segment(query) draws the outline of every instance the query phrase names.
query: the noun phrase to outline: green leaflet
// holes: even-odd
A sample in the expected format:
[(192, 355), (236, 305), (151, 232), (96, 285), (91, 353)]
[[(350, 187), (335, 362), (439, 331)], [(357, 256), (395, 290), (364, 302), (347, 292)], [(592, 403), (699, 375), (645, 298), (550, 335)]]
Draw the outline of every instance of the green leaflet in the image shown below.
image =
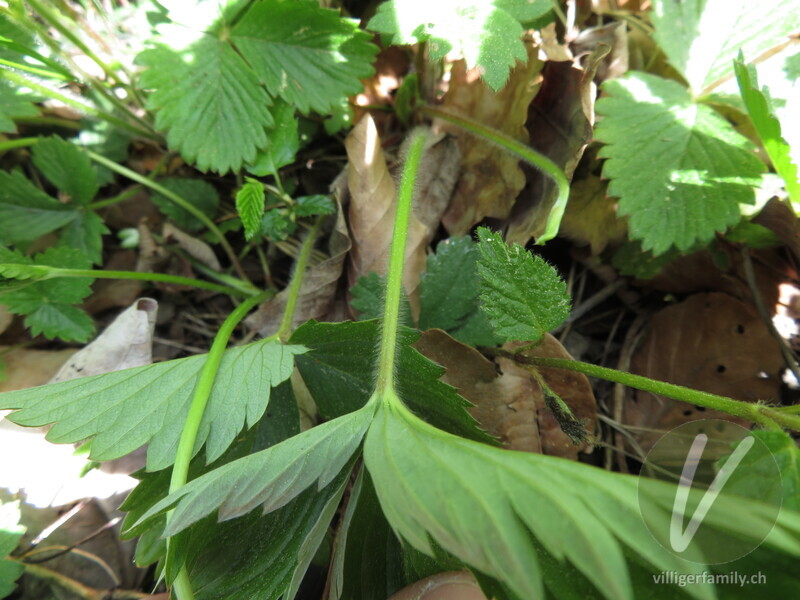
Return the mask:
[[(569, 460), (493, 448), (449, 435), (422, 422), (393, 400), (382, 403), (365, 441), (364, 456), (383, 509), (393, 528), (417, 549), (432, 555), (430, 538), (470, 566), (505, 583), (519, 598), (543, 598), (543, 579), (539, 565), (537, 545), (559, 562), (568, 561), (608, 599), (633, 598), (625, 551), (628, 547), (653, 572), (673, 570), (683, 573), (700, 573), (706, 566), (681, 560), (657, 543), (646, 528), (639, 512), (640, 501), (646, 503), (649, 511), (660, 511), (663, 522), (669, 523), (675, 487), (657, 481), (616, 474)], [(703, 525), (748, 539), (748, 530), (764, 531), (759, 521), (768, 511), (759, 503), (720, 495), (718, 511), (711, 511)], [(800, 514), (785, 512), (764, 544), (792, 555), (800, 555)], [(691, 585), (686, 591), (697, 598), (714, 598), (711, 588)]]
[(63, 228), (60, 234), (58, 245), (78, 250), (93, 263), (98, 265), (102, 263), (102, 235), (110, 233), (100, 216), (90, 210), (83, 210), (78, 213), (74, 219)]
[(8, 172), (0, 171), (0, 244), (21, 243), (32, 241), (67, 224), (76, 217), (77, 211), (72, 207), (63, 204), (38, 189), (19, 171)]
[[(185, 198), (210, 218), (215, 217), (219, 202), (219, 197), (215, 188), (209, 183), (200, 179), (176, 178), (167, 178), (157, 181), (161, 186), (183, 198)], [(151, 199), (161, 212), (171, 219), (177, 225), (184, 230), (194, 232), (205, 227), (199, 219), (171, 200), (155, 193)]]
[[(198, 375), (205, 360), (203, 355), (33, 388), (0, 394), (0, 406), (18, 410), (7, 418), (23, 426), (41, 426), (55, 422), (48, 435), (49, 440), (58, 443), (71, 443), (94, 437), (90, 457), (96, 460), (108, 460), (122, 456), (148, 443), (147, 469), (152, 471), (166, 468), (173, 463), (178, 442)], [(209, 462), (221, 455), (245, 424), (251, 426), (260, 419), (268, 403), (270, 389), (290, 376), (293, 366), (293, 357), (305, 351), (301, 346), (283, 346), (279, 342), (261, 341), (225, 351), (198, 434), (195, 452), (205, 443)]]
[[(337, 417), (359, 409), (368, 401), (374, 389), (374, 358), (372, 353), (379, 343), (380, 327), (378, 321), (370, 321), (335, 323), (318, 323), (312, 320), (298, 328), (291, 337), (291, 343), (301, 344), (310, 349), (309, 353), (296, 359), (297, 367), (322, 416), (326, 418)], [(445, 371), (410, 346), (420, 337), (417, 332), (402, 327), (398, 336), (398, 350), (395, 370), (398, 393), (418, 415), (439, 427), (465, 437), (485, 443), (496, 444), (495, 440), (481, 429), (466, 409), (471, 404), (458, 394), (455, 388), (439, 380)]]
[(31, 98), (24, 95), (20, 95), (12, 84), (0, 78), (0, 132), (5, 133), (12, 133), (16, 132), (16, 125), (12, 119), (16, 117), (29, 117), (38, 116), (39, 110), (32, 102)]
[(10, 595), (15, 589), (15, 581), (24, 573), (24, 565), (20, 562), (5, 561), (5, 557), (15, 550), (21, 538), (25, 531), (25, 527), (19, 524), (21, 516), (19, 501), (11, 502), (0, 502), (0, 599)]
[(279, 101), (272, 110), (275, 121), (275, 125), (268, 131), (268, 145), (259, 151), (252, 165), (247, 165), (247, 170), (251, 173), (258, 176), (276, 175), (279, 168), (292, 163), (300, 146), (298, 130), (298, 120), (295, 114), (295, 107)]
[(652, 18), (655, 28), (655, 38), (671, 64), (686, 78), (696, 96), (700, 96), (715, 82), (732, 74), (733, 68), (732, 62), (742, 50), (746, 56), (755, 57), (780, 44), (800, 27), (800, 4), (778, 0), (766, 0), (757, 4), (746, 0), (653, 0)]
[(780, 123), (772, 110), (766, 88), (759, 89), (756, 71), (754, 65), (745, 65), (741, 57), (734, 62), (735, 73), (742, 98), (758, 135), (776, 171), (783, 179), (790, 198), (795, 205), (800, 204), (800, 185), (797, 166), (792, 162), (789, 146), (782, 136)]
[(305, 217), (319, 215), (334, 214), (336, 211), (336, 206), (329, 196), (323, 195), (312, 195), (308, 196), (300, 196), (295, 199), (294, 212), (297, 217)]
[(698, 242), (705, 243), (740, 220), (739, 204), (753, 204), (754, 188), (759, 185), (763, 164), (751, 151), (752, 145), (725, 120), (708, 107), (694, 102), (689, 94), (680, 84), (647, 74), (633, 72), (603, 85), (608, 95), (597, 102), (597, 111), (605, 116), (597, 125), (595, 137), (609, 145), (601, 149), (600, 156), (607, 158), (602, 175), (611, 179), (608, 193), (619, 198), (619, 215), (630, 216), (629, 229), (632, 239), (641, 240), (643, 250), (652, 250), (655, 255), (662, 254), (673, 245), (684, 252)]
[(264, 185), (257, 180), (246, 177), (246, 181), (236, 194), (235, 202), (237, 212), (239, 215), (245, 230), (245, 238), (250, 241), (261, 229), (261, 222), (264, 214), (265, 202), (265, 194)]
[(281, 508), (316, 482), (318, 490), (327, 486), (350, 460), (358, 447), (372, 420), (376, 404), (370, 403), (361, 409), (315, 427), (276, 445), (232, 462), (192, 481), (153, 506), (139, 521), (134, 528), (173, 507), (174, 511), (164, 534), (168, 536), (174, 535), (218, 509), (220, 519), (225, 520), (244, 515), (261, 504), (266, 513)]
[(541, 258), (532, 254), (516, 243), (510, 248), (499, 235), (481, 226), (478, 230), (480, 258), (478, 264), (481, 292), (480, 296), (481, 308), (488, 318), (496, 335), (505, 340), (538, 341), (549, 331), (561, 324), (569, 316), (570, 303), (565, 284), (556, 271)]
[[(50, 339), (57, 337), (67, 341), (87, 341), (94, 331), (93, 322), (87, 314), (73, 305), (81, 301), (91, 293), (90, 286), (93, 280), (89, 278), (63, 278), (59, 279), (44, 279), (19, 285), (5, 292), (0, 289), (0, 301), (13, 313), (27, 316), (24, 321), (34, 335), (43, 334)], [(85, 269), (90, 268), (91, 263), (83, 253), (75, 249), (63, 247), (51, 248), (31, 258), (0, 246), (0, 277), (15, 278), (23, 280), (36, 279), (47, 275), (47, 270), (42, 271), (42, 266)]]
[[(369, 320), (383, 317), (383, 305), (386, 282), (386, 278), (372, 271), (360, 277), (350, 291), (352, 297), (351, 306), (359, 313), (358, 320)], [(405, 291), (401, 290), (400, 324), (409, 327), (413, 327), (410, 307)]]
[(33, 149), (32, 154), (33, 163), (54, 186), (66, 193), (78, 204), (85, 205), (93, 200), (99, 189), (97, 170), (92, 164), (88, 155), (79, 147), (56, 136), (40, 139)]
[(551, 0), (499, 0), (485, 1), (441, 0), (421, 6), (419, 2), (406, 0), (391, 0), (382, 4), (367, 26), (372, 30), (393, 35), (392, 42), (396, 44), (413, 44), (419, 42), (427, 42), (431, 60), (438, 60), (453, 50), (459, 51), (464, 57), (469, 68), (478, 67), (486, 83), (496, 91), (506, 83), (510, 70), (518, 60), (524, 62), (528, 59), (522, 40), (523, 28), (520, 22), (532, 21), (548, 13), (552, 8)]

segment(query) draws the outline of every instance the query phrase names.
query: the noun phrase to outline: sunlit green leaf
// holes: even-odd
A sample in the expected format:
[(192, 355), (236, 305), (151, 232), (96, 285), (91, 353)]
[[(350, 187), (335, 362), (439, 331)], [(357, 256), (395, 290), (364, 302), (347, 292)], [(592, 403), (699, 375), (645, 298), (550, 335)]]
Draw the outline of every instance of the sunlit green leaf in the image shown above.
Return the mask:
[(10, 172), (0, 171), (0, 244), (18, 243), (35, 240), (45, 234), (64, 226), (76, 217), (77, 211), (72, 207), (62, 204), (36, 187), (19, 171)]

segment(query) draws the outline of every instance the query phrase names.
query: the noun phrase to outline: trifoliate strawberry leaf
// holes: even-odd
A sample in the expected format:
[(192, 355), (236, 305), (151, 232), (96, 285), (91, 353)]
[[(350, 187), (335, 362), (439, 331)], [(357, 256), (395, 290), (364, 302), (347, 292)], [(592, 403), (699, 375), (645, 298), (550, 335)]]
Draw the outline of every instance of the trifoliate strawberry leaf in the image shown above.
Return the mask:
[(619, 198), (618, 214), (629, 217), (629, 231), (632, 239), (641, 240), (643, 249), (660, 255), (674, 245), (684, 252), (698, 242), (705, 243), (740, 220), (740, 205), (754, 202), (754, 188), (759, 185), (763, 164), (751, 151), (752, 144), (734, 130), (728, 122), (708, 107), (694, 102), (684, 87), (677, 83), (644, 73), (630, 73), (624, 77), (607, 82), (603, 87), (608, 95), (597, 102), (597, 111), (605, 117), (597, 125), (595, 137), (608, 145), (601, 149), (600, 156), (607, 158), (602, 174), (611, 180), (607, 193)]
[(272, 116), (267, 108), (270, 103), (269, 97), (250, 67), (229, 44), (211, 35), (206, 35), (183, 55), (165, 46), (143, 51), (137, 58), (138, 63), (147, 67), (141, 77), (142, 88), (153, 90), (148, 99), (148, 107), (156, 111), (156, 129), (167, 131), (167, 140), (171, 148), (177, 149), (188, 162), (195, 164), (201, 171), (212, 170), (222, 173), (240, 168), (244, 162), (253, 162), (258, 150), (268, 144), (265, 129), (273, 124)]
[[(359, 277), (356, 283), (350, 290), (351, 298), (351, 305), (359, 314), (357, 320), (361, 321), (381, 318), (383, 314), (386, 280), (385, 276), (379, 275), (372, 270), (367, 275)], [(409, 302), (404, 290), (401, 290), (400, 309), (400, 315), (399, 322), (401, 326), (413, 327)]]
[(40, 139), (33, 149), (32, 158), (35, 165), (55, 187), (69, 195), (72, 200), (79, 204), (85, 205), (92, 201), (99, 189), (97, 171), (86, 152), (75, 145), (56, 136)]
[(263, 0), (254, 4), (242, 17), (230, 33), (231, 40), (273, 97), (278, 96), (305, 114), (311, 110), (324, 114), (341, 99), (358, 92), (362, 87), (360, 80), (371, 75), (373, 71), (371, 64), (377, 51), (368, 34), (358, 29), (357, 22), (342, 18), (337, 11), (321, 8), (315, 3), (290, 0)]
[(519, 61), (526, 62), (527, 55), (521, 39), (523, 32), (522, 22), (532, 21), (551, 11), (553, 6), (550, 0), (497, 0), (487, 1), (441, 0), (426, 4), (423, 11), (418, 3), (400, 0), (391, 0), (382, 4), (367, 26), (372, 30), (393, 35), (392, 41), (396, 44), (413, 44), (419, 42), (427, 42), (431, 60), (439, 60), (454, 49), (463, 55), (469, 68), (478, 67), (486, 83), (494, 90), (500, 89), (508, 79), (510, 69)]
[(74, 208), (59, 202), (36, 187), (19, 171), (10, 172), (0, 171), (0, 244), (7, 244), (33, 241), (45, 234), (60, 228), (74, 219), (78, 213)]
[[(168, 178), (157, 181), (160, 185), (185, 199), (212, 219), (215, 215), (219, 204), (219, 197), (215, 188), (207, 182), (200, 179), (174, 178)], [(165, 197), (155, 193), (151, 199), (156, 206), (182, 229), (189, 231), (197, 231), (203, 228), (204, 224), (195, 216)]]
[(32, 102), (30, 97), (19, 93), (17, 89), (7, 81), (0, 79), (0, 133), (12, 133), (16, 132), (16, 125), (13, 120), (16, 117), (29, 117), (38, 116), (39, 110)]
[(334, 214), (336, 211), (336, 206), (329, 196), (323, 195), (300, 196), (295, 199), (294, 213), (298, 217), (304, 217), (320, 215)]
[[(12, 313), (26, 316), (25, 323), (34, 335), (42, 334), (49, 339), (58, 337), (66, 341), (87, 341), (92, 334), (94, 329), (92, 321), (86, 313), (71, 305), (81, 301), (91, 293), (91, 278), (62, 278), (58, 279), (33, 281), (23, 287), (0, 293), (0, 300)], [(0, 276), (35, 280), (47, 274), (36, 266), (87, 269), (91, 267), (91, 261), (79, 251), (69, 248), (51, 248), (31, 259), (17, 252), (0, 247)]]
[(94, 264), (102, 264), (102, 235), (110, 233), (101, 218), (95, 212), (84, 210), (78, 213), (76, 217), (61, 230), (58, 245), (76, 249), (83, 253)]
[(259, 151), (252, 165), (246, 165), (247, 170), (251, 173), (258, 176), (277, 175), (278, 169), (293, 162), (300, 145), (298, 130), (298, 120), (295, 114), (295, 107), (279, 101), (273, 108), (272, 112), (275, 122), (274, 126), (267, 131), (268, 141), (267, 146)]
[(556, 270), (540, 257), (532, 254), (516, 243), (510, 248), (500, 235), (482, 227), (478, 229), (480, 259), (478, 263), (478, 271), (480, 278), (480, 296), (481, 308), (488, 318), (496, 335), (505, 341), (512, 340), (538, 341), (549, 331), (561, 324), (569, 315), (570, 301), (565, 282), (561, 279)]
[(237, 213), (238, 213), (245, 230), (245, 239), (250, 240), (261, 231), (261, 222), (264, 215), (265, 203), (265, 193), (264, 186), (260, 181), (247, 177), (245, 183), (236, 194), (235, 200)]
[[(148, 443), (147, 470), (160, 470), (172, 464), (197, 380), (207, 357), (199, 355), (186, 358), (18, 391), (0, 394), (0, 407), (20, 410), (6, 417), (27, 427), (55, 423), (48, 433), (48, 440), (58, 443), (71, 443), (93, 438), (90, 457), (95, 460), (109, 460), (123, 456)], [(227, 350), (224, 354), (198, 434), (195, 452), (205, 443), (207, 459), (213, 460), (224, 452), (245, 424), (250, 427), (261, 418), (268, 403), (271, 388), (285, 380), (292, 374), (294, 356), (305, 351), (302, 347), (283, 345), (274, 341), (261, 341)], [(71, 283), (76, 280), (57, 279), (40, 284)]]
[(376, 405), (372, 403), (358, 410), (313, 428), (269, 448), (234, 461), (193, 480), (154, 505), (134, 526), (134, 530), (169, 509), (175, 507), (164, 535), (174, 535), (216, 510), (221, 521), (244, 515), (261, 504), (265, 513), (276, 510), (290, 502), (313, 484), (322, 489), (335, 479), (357, 450), (373, 418)]
[(748, 113), (759, 137), (776, 171), (783, 179), (789, 196), (793, 203), (800, 204), (800, 185), (797, 166), (792, 161), (789, 146), (782, 136), (780, 123), (771, 108), (767, 89), (759, 89), (756, 70), (753, 65), (745, 65), (740, 55), (739, 60), (734, 61), (734, 67), (739, 88)]
[(671, 64), (685, 77), (695, 94), (699, 96), (710, 86), (721, 79), (731, 76), (733, 72), (733, 61), (741, 50), (747, 57), (757, 57), (766, 51), (782, 44), (800, 28), (800, 4), (778, 0), (767, 0), (758, 3), (742, 0), (654, 0), (651, 14), (655, 28), (655, 38)]
[[(356, 411), (367, 402), (374, 388), (374, 361), (372, 352), (379, 342), (380, 330), (379, 321), (368, 321), (337, 323), (321, 323), (310, 321), (298, 328), (292, 336), (291, 343), (301, 344), (310, 349), (309, 353), (296, 359), (297, 367), (322, 416), (330, 418)], [(398, 348), (395, 372), (398, 393), (418, 415), (437, 426), (459, 435), (485, 443), (496, 443), (494, 439), (481, 429), (466, 409), (471, 404), (458, 394), (456, 389), (440, 380), (445, 370), (432, 362), (410, 346), (419, 339), (419, 333), (403, 327), (398, 333)]]

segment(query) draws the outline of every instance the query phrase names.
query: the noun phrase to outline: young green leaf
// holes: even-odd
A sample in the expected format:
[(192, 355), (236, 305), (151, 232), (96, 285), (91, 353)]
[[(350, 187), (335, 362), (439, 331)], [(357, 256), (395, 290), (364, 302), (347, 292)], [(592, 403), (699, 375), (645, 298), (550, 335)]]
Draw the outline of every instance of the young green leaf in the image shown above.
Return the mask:
[(516, 243), (511, 248), (504, 242), (501, 236), (485, 228), (478, 228), (480, 258), (478, 262), (478, 270), (481, 280), (481, 308), (487, 316), (496, 334), (504, 340), (538, 341), (544, 334), (560, 325), (569, 315), (570, 303), (565, 284), (556, 271), (541, 258), (532, 254)]
[[(322, 416), (331, 418), (357, 410), (367, 402), (374, 388), (374, 363), (373, 352), (379, 341), (380, 327), (378, 321), (368, 321), (337, 323), (320, 323), (311, 320), (297, 329), (292, 336), (291, 343), (302, 344), (311, 350), (308, 354), (297, 358), (297, 366)], [(397, 363), (395, 369), (398, 393), (418, 415), (437, 426), (459, 435), (485, 443), (496, 444), (495, 440), (481, 429), (466, 409), (471, 404), (459, 395), (455, 388), (439, 380), (445, 371), (410, 346), (418, 339), (419, 333), (402, 327), (398, 335)]]
[(413, 44), (426, 41), (431, 60), (439, 60), (455, 49), (463, 55), (469, 68), (478, 67), (487, 84), (496, 91), (506, 83), (510, 70), (518, 60), (524, 62), (528, 59), (521, 37), (524, 31), (520, 23), (534, 20), (551, 11), (553, 6), (550, 0), (497, 0), (490, 2), (455, 0), (439, 0), (425, 5), (425, 10), (420, 10), (420, 5), (400, 0), (392, 0), (382, 3), (367, 26), (372, 30), (393, 35), (392, 42), (396, 44)]
[(259, 150), (253, 164), (246, 167), (250, 173), (259, 176), (275, 175), (280, 168), (293, 162), (300, 145), (298, 130), (298, 120), (295, 114), (295, 107), (279, 101), (272, 110), (275, 121), (274, 126), (267, 131), (268, 142), (266, 147)]
[(260, 181), (247, 177), (246, 182), (235, 195), (236, 208), (245, 230), (245, 239), (250, 240), (261, 231), (261, 223), (264, 215), (265, 203), (265, 193), (264, 186)]
[[(160, 470), (171, 465), (196, 383), (205, 360), (204, 354), (191, 357), (28, 389), (0, 394), (0, 406), (18, 410), (6, 418), (24, 426), (41, 426), (55, 422), (48, 435), (49, 440), (58, 443), (73, 443), (93, 437), (90, 459), (109, 460), (123, 456), (148, 443), (147, 470)], [(198, 433), (195, 452), (205, 443), (208, 461), (221, 455), (245, 424), (252, 426), (263, 414), (269, 400), (270, 389), (290, 376), (293, 368), (293, 357), (306, 351), (300, 346), (286, 346), (274, 341), (261, 341), (226, 350)], [(75, 281), (58, 279), (52, 282)]]
[(631, 73), (603, 85), (608, 95), (597, 102), (597, 111), (605, 116), (597, 125), (595, 137), (609, 145), (601, 149), (600, 156), (607, 158), (602, 174), (611, 180), (607, 193), (620, 198), (618, 211), (621, 216), (630, 216), (629, 229), (631, 237), (642, 241), (643, 250), (652, 250), (655, 255), (662, 254), (672, 245), (685, 252), (697, 242), (705, 243), (740, 220), (739, 204), (753, 204), (755, 187), (759, 185), (763, 164), (752, 151), (752, 144), (736, 132), (730, 124), (708, 107), (694, 102), (688, 92), (678, 83), (643, 73)]
[(85, 205), (92, 201), (99, 189), (97, 178), (97, 170), (92, 164), (88, 155), (79, 147), (56, 136), (40, 139), (33, 149), (32, 158), (34, 164), (56, 188), (66, 193), (78, 204)]
[(156, 111), (156, 128), (168, 131), (167, 138), (170, 146), (176, 148), (188, 162), (193, 163), (202, 171), (210, 169), (223, 173), (240, 168), (243, 163), (255, 160), (257, 150), (267, 145), (265, 129), (274, 123), (268, 108), (270, 100), (254, 73), (243, 59), (229, 44), (208, 34), (191, 48), (191, 59), (165, 46), (143, 51), (137, 58), (138, 63), (147, 67), (141, 77), (142, 87), (153, 90), (148, 99), (148, 107)]
[(375, 412), (375, 404), (371, 403), (358, 410), (313, 428), (267, 449), (229, 463), (188, 483), (149, 509), (134, 528), (174, 507), (164, 535), (172, 536), (218, 509), (221, 521), (244, 515), (260, 505), (265, 513), (276, 510), (290, 502), (315, 482), (318, 490), (328, 485), (349, 461), (361, 443)]
[[(186, 199), (210, 218), (215, 217), (219, 202), (219, 197), (215, 188), (207, 182), (200, 179), (176, 178), (159, 179), (159, 184), (168, 190)], [(195, 216), (165, 197), (155, 193), (151, 199), (161, 212), (171, 219), (181, 228), (187, 231), (198, 231), (204, 227), (203, 223)]]
[(85, 269), (92, 267), (89, 259), (79, 251), (69, 248), (51, 248), (31, 259), (16, 251), (8, 250), (0, 246), (0, 276), (11, 278), (34, 279), (28, 284), (0, 293), (0, 301), (14, 314), (26, 315), (25, 323), (34, 335), (44, 334), (48, 339), (58, 337), (64, 340), (86, 342), (95, 330), (91, 319), (85, 312), (71, 305), (81, 301), (90, 294), (92, 279), (86, 278), (38, 279), (46, 275), (46, 271), (36, 268), (42, 266)]
[(792, 161), (789, 146), (782, 136), (780, 123), (772, 110), (766, 88), (759, 89), (756, 70), (753, 65), (745, 65), (740, 55), (739, 59), (733, 62), (739, 88), (748, 113), (759, 137), (776, 171), (783, 179), (789, 196), (793, 203), (800, 204), (800, 185), (797, 166)]
[(76, 217), (77, 211), (72, 207), (63, 204), (38, 189), (19, 171), (8, 172), (0, 171), (0, 244), (30, 242), (69, 223)]
[(800, 28), (800, 5), (773, 0), (755, 3), (744, 0), (654, 0), (652, 15), (656, 40), (670, 62), (687, 80), (696, 96), (700, 96), (712, 84), (732, 74), (733, 68), (732, 62), (741, 50), (746, 56), (758, 57), (764, 52), (781, 44)]
[(304, 217), (320, 215), (334, 214), (336, 211), (336, 206), (329, 196), (325, 195), (312, 195), (310, 196), (300, 196), (295, 199), (296, 203), (294, 208), (296, 217)]
[(372, 74), (372, 60), (377, 51), (368, 34), (358, 29), (357, 22), (340, 17), (338, 11), (321, 8), (315, 3), (290, 0), (263, 0), (252, 5), (230, 32), (231, 40), (272, 96), (279, 96), (289, 105), (307, 114), (311, 110), (324, 114), (341, 99), (361, 90), (360, 80)]
[(4, 559), (15, 550), (21, 538), (25, 532), (25, 527), (19, 524), (21, 516), (19, 501), (9, 502), (0, 501), (0, 599), (10, 595), (15, 590), (15, 581), (21, 576), (25, 569), (23, 563)]
[(102, 235), (110, 233), (100, 216), (90, 210), (81, 210), (75, 218), (61, 230), (58, 245), (78, 250), (94, 264), (102, 264)]
[(12, 133), (16, 132), (16, 125), (12, 119), (16, 117), (29, 117), (38, 116), (39, 110), (32, 102), (32, 98), (19, 94), (17, 89), (10, 83), (0, 78), (0, 132), (5, 133)]
[(284, 210), (275, 208), (266, 212), (263, 216), (260, 223), (260, 230), (261, 234), (275, 241), (281, 241), (285, 239), (296, 230), (297, 225)]

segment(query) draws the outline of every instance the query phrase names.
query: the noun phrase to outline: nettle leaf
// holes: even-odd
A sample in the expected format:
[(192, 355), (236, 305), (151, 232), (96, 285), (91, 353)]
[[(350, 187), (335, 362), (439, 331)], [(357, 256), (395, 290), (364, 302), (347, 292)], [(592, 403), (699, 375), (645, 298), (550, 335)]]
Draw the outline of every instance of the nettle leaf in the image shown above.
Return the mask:
[(175, 507), (164, 534), (171, 537), (218, 509), (220, 520), (232, 519), (246, 514), (261, 504), (265, 513), (280, 509), (316, 482), (319, 491), (333, 481), (355, 453), (373, 418), (376, 405), (370, 404), (358, 410), (315, 427), (267, 449), (233, 461), (193, 480), (153, 506), (139, 521), (134, 528), (170, 509)]
[(69, 223), (76, 217), (77, 212), (74, 208), (59, 202), (36, 187), (19, 171), (8, 172), (0, 171), (0, 244), (30, 242)]
[(12, 119), (19, 117), (33, 117), (39, 115), (39, 109), (33, 104), (32, 99), (28, 96), (20, 94), (16, 88), (10, 83), (0, 78), (0, 133), (12, 133), (16, 132), (16, 125)]
[(334, 214), (336, 211), (336, 205), (330, 197), (325, 195), (298, 196), (295, 200), (294, 212), (297, 217), (304, 217), (320, 215)]
[(298, 130), (298, 120), (295, 114), (295, 107), (279, 101), (272, 109), (275, 122), (274, 126), (267, 132), (268, 138), (267, 146), (259, 151), (252, 165), (247, 165), (247, 170), (251, 173), (258, 176), (277, 175), (278, 169), (293, 162), (300, 145)]
[(58, 245), (77, 249), (83, 254), (94, 264), (102, 264), (102, 236), (111, 232), (105, 225), (101, 217), (89, 210), (83, 210), (69, 223), (61, 230)]
[(474, 345), (495, 345), (498, 341), (479, 305), (480, 285), (477, 264), (479, 253), (476, 245), (470, 237), (445, 239), (437, 245), (435, 254), (430, 255), (427, 260), (427, 271), (422, 274), (420, 284), (420, 312), (419, 325), (422, 330), (437, 328), (445, 330), (461, 342)]
[[(43, 279), (0, 293), (0, 301), (14, 314), (25, 315), (25, 323), (33, 335), (43, 334), (49, 339), (57, 337), (66, 341), (87, 341), (94, 331), (94, 325), (90, 317), (80, 309), (71, 305), (83, 301), (91, 292), (92, 278), (59, 278), (50, 280)], [(49, 270), (36, 268), (42, 266), (79, 269), (91, 268), (91, 261), (80, 251), (63, 247), (51, 248), (31, 259), (18, 252), (0, 248), (0, 273), (3, 277), (36, 280), (46, 276)]]
[[(326, 418), (336, 417), (360, 409), (370, 398), (374, 389), (374, 349), (379, 347), (380, 327), (378, 320), (354, 322), (330, 323), (307, 322), (296, 330), (290, 339), (291, 343), (301, 344), (310, 349), (310, 353), (297, 358), (297, 367), (322, 416)], [(444, 372), (443, 368), (430, 361), (411, 346), (419, 337), (419, 333), (402, 327), (398, 333), (398, 349), (395, 374), (398, 393), (418, 415), (436, 425), (454, 433), (485, 443), (496, 444), (495, 440), (481, 429), (466, 409), (471, 404), (459, 395), (455, 388), (439, 380)]]
[(311, 110), (325, 114), (342, 98), (358, 92), (362, 88), (360, 80), (371, 75), (373, 71), (371, 64), (377, 50), (367, 33), (359, 30), (356, 21), (342, 18), (337, 11), (321, 8), (315, 3), (286, 0), (262, 0), (251, 7), (230, 32), (231, 40), (247, 61), (271, 95), (279, 97), (305, 114)]
[(372, 30), (393, 35), (392, 40), (394, 44), (413, 44), (427, 41), (431, 60), (439, 60), (453, 50), (460, 52), (465, 58), (468, 68), (477, 67), (487, 84), (496, 91), (506, 83), (511, 68), (519, 61), (526, 62), (527, 55), (521, 38), (524, 32), (521, 23), (537, 19), (552, 10), (552, 3), (548, 0), (501, 0), (483, 1), (443, 0), (426, 4), (423, 11), (418, 3), (399, 0), (392, 0), (382, 3), (367, 26)]
[(99, 189), (97, 171), (86, 152), (75, 145), (56, 136), (39, 139), (32, 152), (32, 159), (35, 165), (55, 187), (66, 193), (78, 204), (86, 205), (94, 198)]
[(605, 117), (597, 125), (595, 138), (609, 145), (600, 150), (600, 156), (607, 159), (602, 174), (611, 180), (607, 193), (619, 198), (618, 214), (629, 217), (629, 231), (632, 239), (641, 240), (643, 249), (660, 255), (674, 245), (684, 252), (698, 242), (705, 243), (740, 220), (739, 204), (752, 204), (764, 165), (752, 152), (752, 144), (734, 130), (728, 122), (708, 107), (694, 102), (688, 92), (678, 83), (643, 73), (631, 73), (603, 85), (608, 96), (597, 101), (597, 111)]
[(213, 170), (223, 173), (241, 168), (243, 162), (253, 162), (258, 149), (267, 145), (265, 129), (274, 123), (268, 108), (271, 100), (253, 72), (242, 58), (229, 44), (211, 35), (205, 35), (189, 52), (182, 54), (164, 46), (142, 52), (137, 57), (137, 63), (148, 68), (141, 75), (142, 88), (153, 90), (148, 99), (148, 107), (156, 111), (155, 128), (167, 131), (167, 140), (170, 146), (180, 151), (183, 157), (202, 171)]
[[(212, 219), (216, 214), (219, 203), (219, 197), (215, 188), (209, 183), (200, 179), (178, 178), (167, 178), (157, 181), (163, 187), (185, 199)], [(182, 229), (189, 231), (197, 231), (203, 228), (204, 224), (195, 216), (165, 197), (155, 193), (151, 199), (161, 212), (168, 217)]]
[[(205, 354), (192, 357), (1, 394), (0, 406), (18, 411), (6, 417), (23, 426), (41, 426), (54, 423), (47, 437), (54, 443), (74, 443), (93, 437), (90, 458), (100, 461), (121, 457), (148, 443), (147, 470), (162, 470), (173, 463), (178, 442), (200, 372), (206, 359)], [(199, 429), (194, 453), (205, 443), (207, 458), (210, 462), (222, 454), (245, 424), (250, 427), (260, 419), (269, 401), (270, 389), (291, 376), (294, 356), (305, 352), (303, 347), (283, 345), (275, 341), (260, 341), (227, 350), (224, 355)], [(58, 279), (52, 282), (75, 281)]]
[(547, 264), (541, 257), (533, 255), (516, 243), (510, 248), (500, 235), (482, 227), (477, 230), (479, 241), (478, 247), (481, 257), (478, 262), (478, 270), (481, 280), (481, 308), (487, 316), (496, 334), (504, 340), (538, 341), (549, 331), (560, 325), (569, 316), (570, 302), (565, 283), (554, 268)]
[(800, 28), (800, 5), (779, 0), (767, 0), (756, 4), (747, 0), (654, 0), (652, 17), (655, 28), (655, 38), (671, 64), (686, 78), (695, 94), (699, 96), (710, 86), (719, 80), (731, 76), (733, 71), (733, 61), (741, 50), (746, 56), (757, 57), (766, 51), (783, 43)]
[[(396, 532), (421, 552), (434, 555), (432, 541), (479, 572), (500, 579), (519, 598), (543, 598), (548, 576), (541, 567), (568, 562), (608, 599), (633, 598), (626, 555), (630, 550), (650, 572), (671, 571), (694, 575), (704, 571), (702, 548), (692, 555), (693, 563), (675, 556), (654, 539), (640, 515), (640, 500), (646, 503), (649, 515), (668, 532), (675, 490), (671, 484), (608, 472), (585, 464), (547, 456), (492, 448), (447, 434), (415, 418), (399, 404), (382, 404), (365, 439), (364, 457), (385, 515)], [(770, 506), (721, 494), (715, 509), (709, 512), (702, 526), (758, 542), (764, 535), (763, 519), (775, 514)], [(800, 515), (786, 510), (765, 543), (793, 556), (800, 554)], [(691, 586), (685, 590), (694, 597), (713, 598), (713, 587)]]
[(250, 240), (261, 231), (261, 222), (264, 215), (265, 203), (265, 193), (264, 186), (260, 181), (247, 177), (246, 182), (236, 194), (235, 200), (236, 204), (236, 208), (245, 230), (245, 239)]
[(756, 70), (753, 65), (745, 65), (740, 58), (733, 63), (739, 88), (748, 113), (759, 137), (776, 171), (783, 179), (790, 198), (795, 202), (800, 202), (800, 185), (797, 166), (792, 161), (789, 144), (782, 137), (781, 126), (771, 107), (767, 89), (759, 89)]

